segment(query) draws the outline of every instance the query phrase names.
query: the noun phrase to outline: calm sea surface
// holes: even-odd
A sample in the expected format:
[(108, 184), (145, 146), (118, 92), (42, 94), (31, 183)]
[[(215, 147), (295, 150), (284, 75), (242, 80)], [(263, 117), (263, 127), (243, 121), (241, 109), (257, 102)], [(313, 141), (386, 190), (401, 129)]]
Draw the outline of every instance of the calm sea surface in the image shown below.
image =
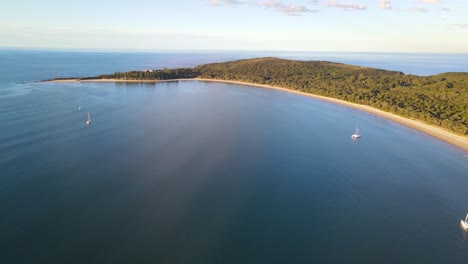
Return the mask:
[[(424, 54), (216, 52), (148, 53), (106, 53), (23, 51), (0, 51), (0, 263), (351, 263), (468, 263), (468, 233), (461, 231), (459, 221), (468, 211), (468, 153), (416, 131), (369, 114), (337, 105), (279, 91), (228, 84), (189, 81), (154, 84), (96, 83), (39, 83), (31, 81), (63, 76), (81, 76), (130, 70), (193, 66), (204, 63), (271, 55), (287, 58), (329, 60), (394, 70), (423, 75), (452, 71), (468, 71), (468, 55)], [(363, 138), (355, 143), (350, 138), (358, 122)], [(89, 110), (93, 126), (85, 127), (86, 114)]]

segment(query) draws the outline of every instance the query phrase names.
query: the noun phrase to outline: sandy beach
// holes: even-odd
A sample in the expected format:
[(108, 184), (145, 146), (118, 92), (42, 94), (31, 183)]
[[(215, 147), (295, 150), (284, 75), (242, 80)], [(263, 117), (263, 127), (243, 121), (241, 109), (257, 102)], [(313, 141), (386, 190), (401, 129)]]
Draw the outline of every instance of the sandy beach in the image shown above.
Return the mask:
[(468, 137), (456, 134), (435, 126), (429, 125), (420, 121), (407, 118), (368, 106), (349, 102), (337, 99), (312, 94), (274, 86), (265, 85), (234, 81), (194, 78), (196, 79), (184, 79), (162, 80), (133, 80), (111, 79), (97, 79), (83, 80), (77, 79), (55, 80), (48, 82), (115, 82), (138, 83), (154, 83), (180, 81), (195, 81), (218, 82), (237, 84), (272, 89), (279, 90), (304, 96), (315, 98), (342, 105), (363, 111), (395, 122), (417, 130), (455, 146), (467, 151), (468, 151)]

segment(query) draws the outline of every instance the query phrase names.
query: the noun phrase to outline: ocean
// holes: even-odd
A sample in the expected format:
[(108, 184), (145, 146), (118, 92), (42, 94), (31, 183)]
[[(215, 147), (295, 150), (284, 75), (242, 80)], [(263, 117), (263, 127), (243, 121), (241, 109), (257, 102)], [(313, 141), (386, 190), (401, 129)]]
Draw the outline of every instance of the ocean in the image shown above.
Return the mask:
[[(468, 212), (468, 153), (417, 131), (367, 113), (331, 103), (280, 91), (232, 84), (187, 81), (160, 83), (45, 83), (34, 81), (59, 77), (86, 76), (122, 71), (194, 66), (199, 64), (255, 57), (274, 56), (291, 59), (326, 60), (424, 75), (453, 71), (468, 71), (468, 54), (422, 54), (198, 51), (138, 53), (2, 50), (0, 56), (0, 263), (465, 263), (468, 258), (468, 233), (461, 230), (460, 221)], [(354, 141), (350, 138), (358, 123), (363, 138)], [(91, 114), (92, 126), (86, 127), (87, 111)]]

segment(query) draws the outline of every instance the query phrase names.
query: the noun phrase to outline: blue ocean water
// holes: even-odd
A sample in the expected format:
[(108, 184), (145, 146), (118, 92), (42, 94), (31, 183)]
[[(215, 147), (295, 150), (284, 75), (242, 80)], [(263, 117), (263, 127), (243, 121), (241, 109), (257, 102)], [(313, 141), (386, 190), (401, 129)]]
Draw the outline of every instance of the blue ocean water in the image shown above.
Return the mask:
[(152, 69), (158, 69), (166, 67), (191, 67), (206, 63), (230, 61), (240, 59), (272, 56), (286, 59), (309, 60), (320, 60), (399, 71), (409, 74), (422, 75), (432, 75), (447, 72), (468, 72), (468, 54), (436, 54), (414, 53), (361, 53), (301, 52), (257, 51), (194, 51), (147, 53), (80, 52), (13, 50), (0, 50), (1, 63), (0, 81), (8, 80), (12, 82), (38, 80), (57, 77), (83, 76), (110, 73), (117, 71), (122, 71)]
[[(41, 83), (32, 81), (56, 77), (83, 76), (120, 71), (169, 67), (188, 67), (204, 63), (273, 55), (266, 52), (98, 53), (78, 52), (0, 51), (0, 263), (273, 263), (465, 263), (468, 258), (468, 233), (462, 231), (458, 222), (468, 211), (468, 153), (411, 129), (366, 113), (330, 103), (279, 91), (228, 84), (188, 81), (153, 84), (97, 83)], [(414, 74), (435, 74), (447, 71), (468, 71), (460, 59), (467, 55), (275, 53), (280, 57), (300, 59), (322, 59), (402, 71)], [(350, 139), (358, 122), (363, 138), (356, 142)], [(88, 110), (93, 118), (91, 128), (85, 125)]]

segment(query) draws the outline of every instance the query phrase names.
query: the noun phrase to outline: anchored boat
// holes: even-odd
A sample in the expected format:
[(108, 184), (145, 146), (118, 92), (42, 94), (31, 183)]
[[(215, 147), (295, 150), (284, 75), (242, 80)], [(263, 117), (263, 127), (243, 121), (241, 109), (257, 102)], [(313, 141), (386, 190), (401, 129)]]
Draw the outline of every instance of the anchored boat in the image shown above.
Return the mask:
[(357, 139), (361, 137), (361, 134), (360, 136), (358, 125), (356, 125), (356, 129), (355, 133), (351, 136), (353, 139)]
[(462, 218), (461, 222), (461, 225), (465, 231), (468, 231), (468, 213), (464, 221)]
[(86, 122), (86, 125), (89, 126), (91, 125), (91, 121), (90, 114), (88, 111), (88, 118)]

